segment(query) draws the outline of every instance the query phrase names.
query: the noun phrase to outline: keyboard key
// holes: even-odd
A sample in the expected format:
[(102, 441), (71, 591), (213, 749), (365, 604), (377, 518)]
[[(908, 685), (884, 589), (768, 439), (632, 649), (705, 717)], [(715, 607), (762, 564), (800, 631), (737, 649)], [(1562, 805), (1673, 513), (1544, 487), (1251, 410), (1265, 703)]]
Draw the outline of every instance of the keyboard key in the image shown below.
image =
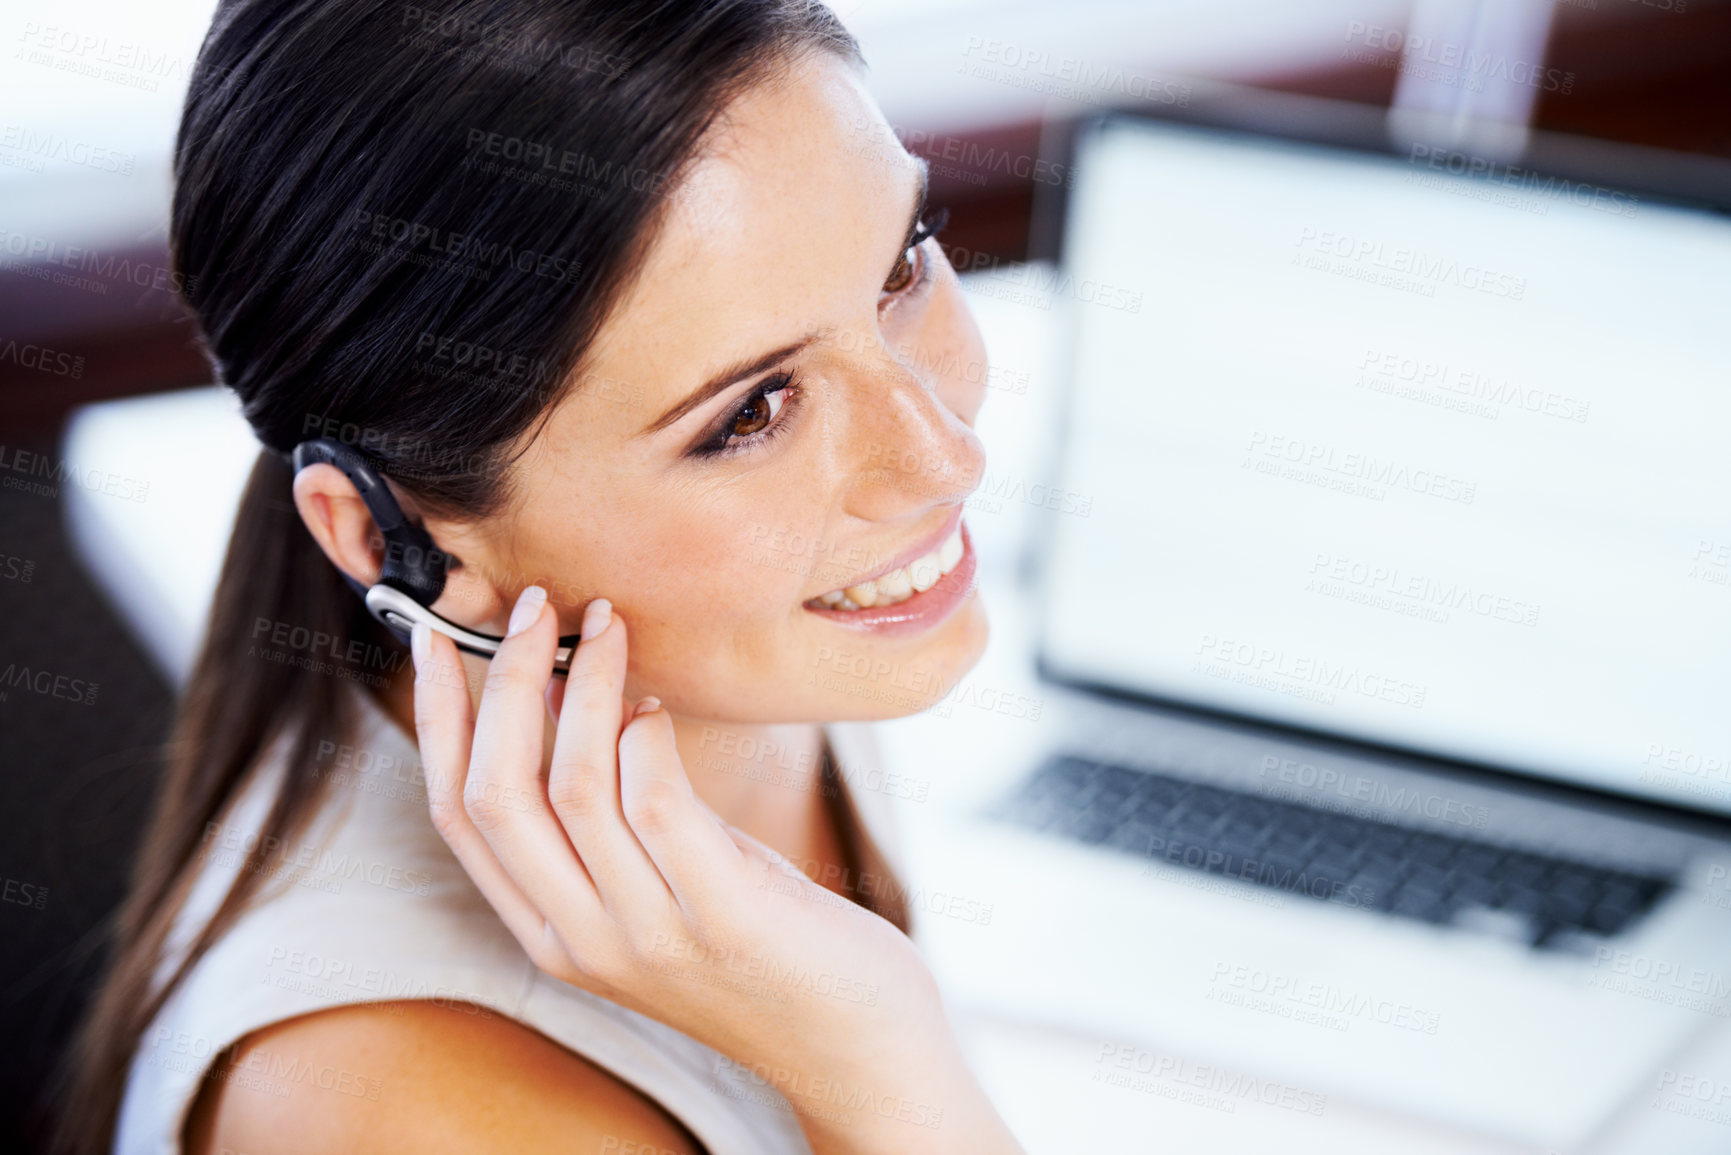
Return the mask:
[(1409, 843), (1406, 851), (1409, 858), (1416, 863), (1439, 868), (1447, 866), (1454, 858), (1459, 848), (1458, 842), (1444, 837), (1421, 834), (1414, 836)]
[(1395, 896), (1389, 909), (1394, 913), (1432, 923), (1445, 923), (1452, 917), (1453, 911), (1445, 902), (1440, 892), (1408, 886), (1402, 888)]

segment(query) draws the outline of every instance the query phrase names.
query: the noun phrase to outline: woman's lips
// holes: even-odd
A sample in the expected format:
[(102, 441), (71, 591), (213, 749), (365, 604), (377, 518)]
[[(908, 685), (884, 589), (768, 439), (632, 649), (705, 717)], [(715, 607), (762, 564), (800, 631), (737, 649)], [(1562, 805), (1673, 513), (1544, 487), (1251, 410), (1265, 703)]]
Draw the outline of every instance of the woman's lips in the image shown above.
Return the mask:
[(853, 610), (839, 610), (808, 602), (803, 606), (807, 611), (846, 627), (866, 632), (891, 635), (921, 632), (934, 626), (955, 612), (970, 594), (977, 567), (977, 561), (965, 522), (960, 525), (964, 552), (956, 565), (929, 588), (893, 605)]

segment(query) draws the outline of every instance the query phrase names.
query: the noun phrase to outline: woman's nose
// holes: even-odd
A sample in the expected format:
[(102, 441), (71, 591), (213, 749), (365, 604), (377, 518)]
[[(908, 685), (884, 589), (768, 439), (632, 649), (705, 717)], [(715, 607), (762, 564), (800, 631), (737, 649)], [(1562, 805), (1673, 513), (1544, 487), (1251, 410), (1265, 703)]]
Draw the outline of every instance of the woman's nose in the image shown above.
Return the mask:
[(871, 403), (862, 403), (851, 426), (855, 466), (846, 512), (870, 520), (888, 520), (930, 507), (955, 504), (965, 499), (982, 481), (986, 459), (983, 444), (965, 419), (952, 410), (923, 376), (896, 360), (880, 366), (878, 380), (870, 390)]

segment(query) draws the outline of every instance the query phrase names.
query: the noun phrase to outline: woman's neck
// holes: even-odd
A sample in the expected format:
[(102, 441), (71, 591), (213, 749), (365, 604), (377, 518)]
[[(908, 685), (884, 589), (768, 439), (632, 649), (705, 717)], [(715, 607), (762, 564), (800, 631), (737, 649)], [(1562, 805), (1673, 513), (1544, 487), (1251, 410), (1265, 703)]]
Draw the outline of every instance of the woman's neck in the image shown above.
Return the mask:
[(740, 819), (755, 815), (809, 811), (811, 799), (819, 795), (823, 732), (814, 724), (742, 724), (698, 720), (672, 714), (676, 741), (683, 764), (696, 792), (725, 820), (744, 827)]

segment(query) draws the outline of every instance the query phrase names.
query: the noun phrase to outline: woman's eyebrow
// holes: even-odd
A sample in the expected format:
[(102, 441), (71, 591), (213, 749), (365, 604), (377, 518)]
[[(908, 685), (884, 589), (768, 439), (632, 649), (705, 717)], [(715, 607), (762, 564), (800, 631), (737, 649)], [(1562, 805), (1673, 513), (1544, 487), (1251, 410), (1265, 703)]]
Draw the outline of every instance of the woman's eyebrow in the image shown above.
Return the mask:
[[(709, 400), (744, 379), (764, 371), (793, 356), (817, 340), (821, 333), (814, 330), (794, 342), (771, 351), (751, 360), (725, 367), (634, 436), (647, 436), (666, 428)], [(929, 163), (923, 158), (915, 157), (918, 179), (907, 228), (903, 241), (885, 274), (886, 279), (895, 266), (895, 262), (912, 242), (924, 213), (929, 185)]]

